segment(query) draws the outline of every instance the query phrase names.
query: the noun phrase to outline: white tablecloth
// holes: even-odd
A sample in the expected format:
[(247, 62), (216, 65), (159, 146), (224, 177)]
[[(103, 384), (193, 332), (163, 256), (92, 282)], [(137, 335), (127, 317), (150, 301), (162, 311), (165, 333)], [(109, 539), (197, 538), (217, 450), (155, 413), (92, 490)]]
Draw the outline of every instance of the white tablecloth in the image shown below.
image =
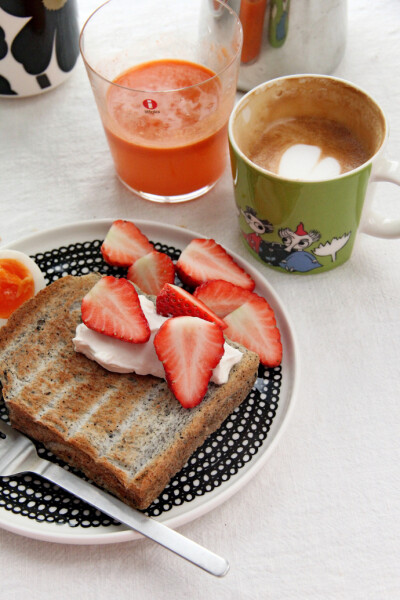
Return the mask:
[[(229, 169), (210, 195), (190, 203), (172, 206), (152, 204), (129, 193), (116, 178), (82, 61), (66, 83), (47, 94), (26, 99), (0, 99), (0, 238), (4, 245), (37, 231), (82, 220), (104, 218), (148, 219), (185, 227), (213, 237), (254, 265), (271, 283), (290, 314), (299, 343), (302, 370), (296, 408), (285, 434), (269, 461), (249, 484), (217, 509), (180, 528), (181, 532), (229, 559), (231, 572), (219, 581), (146, 540), (99, 546), (72, 546), (33, 540), (0, 529), (0, 597), (5, 600), (35, 600), (83, 598), (87, 600), (177, 598), (336, 600), (394, 599), (400, 597), (400, 479), (399, 475), (400, 359), (400, 240), (381, 240), (362, 234), (350, 263), (329, 273), (303, 277), (282, 274), (266, 268), (246, 253), (238, 234)], [(392, 125), (388, 154), (400, 157), (400, 1), (372, 2), (349, 0), (348, 42), (344, 60), (334, 73), (365, 88), (381, 103)], [(380, 209), (399, 217), (400, 190), (388, 184), (379, 184), (375, 197)], [(82, 22), (98, 2), (85, 0), (80, 3)]]

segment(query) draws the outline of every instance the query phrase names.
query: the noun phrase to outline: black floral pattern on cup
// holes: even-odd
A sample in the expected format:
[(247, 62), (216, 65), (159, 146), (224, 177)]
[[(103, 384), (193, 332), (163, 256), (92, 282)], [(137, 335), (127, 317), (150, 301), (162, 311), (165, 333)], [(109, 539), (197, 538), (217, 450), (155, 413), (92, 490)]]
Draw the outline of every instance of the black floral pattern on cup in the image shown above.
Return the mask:
[[(0, 95), (16, 95), (16, 92), (12, 89), (9, 80), (0, 74)], [(7, 56), (8, 52), (8, 45), (6, 41), (6, 37), (4, 29), (0, 25), (0, 61)]]
[[(52, 57), (54, 41), (55, 39), (55, 52), (59, 68), (64, 72), (70, 72), (75, 65), (79, 52), (79, 29), (77, 18), (76, 0), (57, 1), (41, 0), (0, 0), (0, 8), (9, 14), (18, 17), (31, 18), (16, 36), (11, 45), (11, 53), (17, 61), (22, 64), (27, 73), (34, 75), (38, 75), (44, 72), (49, 65)], [(46, 6), (55, 7), (50, 10)], [(31, 48), (35, 48), (35, 52), (32, 52)]]
[(10, 82), (6, 78), (1, 75), (0, 76), (0, 95), (17, 95), (17, 94), (11, 87)]
[(4, 30), (0, 25), (0, 60), (4, 58), (7, 54), (8, 50), (8, 46), (5, 38), (6, 38)]

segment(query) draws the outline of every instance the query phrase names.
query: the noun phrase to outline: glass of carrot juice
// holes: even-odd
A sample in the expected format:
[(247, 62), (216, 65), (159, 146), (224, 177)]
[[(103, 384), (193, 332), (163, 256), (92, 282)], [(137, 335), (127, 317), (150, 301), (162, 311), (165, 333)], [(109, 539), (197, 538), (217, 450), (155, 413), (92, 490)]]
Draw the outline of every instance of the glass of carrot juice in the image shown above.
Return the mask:
[(117, 175), (125, 186), (142, 197), (152, 201), (174, 203), (195, 199), (212, 188), (224, 172), (228, 159), (227, 123), (234, 103), (242, 41), (242, 30), (238, 17), (222, 0), (109, 0), (91, 15), (81, 31), (80, 48), (113, 159)]

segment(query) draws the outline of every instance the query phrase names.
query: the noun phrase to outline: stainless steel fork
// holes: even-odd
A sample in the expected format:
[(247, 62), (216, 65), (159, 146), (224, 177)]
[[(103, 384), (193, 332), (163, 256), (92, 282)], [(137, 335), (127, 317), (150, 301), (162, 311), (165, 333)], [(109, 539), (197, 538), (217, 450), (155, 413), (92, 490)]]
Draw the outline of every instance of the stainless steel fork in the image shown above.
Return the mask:
[(8, 425), (0, 417), (0, 432), (7, 437), (0, 439), (0, 476), (9, 476), (29, 472), (35, 473), (63, 488), (109, 516), (117, 520), (213, 575), (220, 577), (225, 576), (229, 569), (229, 562), (157, 521), (124, 504), (123, 502), (59, 466), (39, 457), (33, 444), (30, 439)]

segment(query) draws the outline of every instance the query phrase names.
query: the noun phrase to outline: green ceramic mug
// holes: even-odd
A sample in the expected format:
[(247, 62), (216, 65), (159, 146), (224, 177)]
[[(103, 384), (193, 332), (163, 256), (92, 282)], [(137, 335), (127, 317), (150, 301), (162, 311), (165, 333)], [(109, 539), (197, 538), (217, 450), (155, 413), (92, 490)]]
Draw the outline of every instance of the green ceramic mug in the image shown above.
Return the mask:
[(242, 236), (247, 247), (263, 263), (283, 272), (296, 273), (315, 273), (327, 271), (342, 264), (350, 258), (358, 230), (378, 237), (393, 238), (400, 237), (400, 219), (390, 219), (372, 210), (372, 182), (389, 181), (400, 185), (400, 168), (398, 163), (385, 159), (383, 155), (388, 129), (385, 117), (380, 107), (367, 93), (348, 82), (337, 78), (317, 75), (302, 75), (285, 77), (269, 81), (253, 89), (240, 100), (230, 117), (229, 130), (230, 152), (236, 202)]

